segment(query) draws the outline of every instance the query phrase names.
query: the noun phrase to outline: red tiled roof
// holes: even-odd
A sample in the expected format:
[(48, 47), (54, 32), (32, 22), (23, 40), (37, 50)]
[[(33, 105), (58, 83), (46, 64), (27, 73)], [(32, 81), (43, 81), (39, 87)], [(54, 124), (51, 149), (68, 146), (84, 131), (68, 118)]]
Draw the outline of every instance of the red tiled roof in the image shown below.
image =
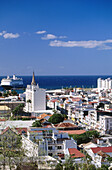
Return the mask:
[(72, 98), (73, 103), (74, 101), (78, 101), (77, 102), (81, 100), (80, 98)]
[(9, 127), (8, 127), (4, 129), (1, 134), (3, 134), (9, 129), (11, 128)]
[(52, 126), (50, 125), (45, 125), (44, 127), (48, 128), (52, 128)]
[(34, 116), (20, 116), (23, 118), (37, 118)]
[(45, 113), (44, 113), (42, 114), (36, 118), (39, 119), (43, 119), (48, 116), (49, 116), (49, 117), (53, 115), (49, 115)]
[(17, 133), (22, 134), (23, 130), (26, 134), (27, 132), (27, 128), (14, 128), (19, 132)]
[(6, 119), (0, 119), (0, 121), (6, 121)]
[(59, 154), (57, 155), (61, 158), (64, 158), (64, 154)]
[(52, 99), (51, 102), (55, 102), (53, 103), (58, 102), (60, 101), (56, 99)]
[(108, 147), (102, 147), (92, 148), (90, 149), (94, 152), (92, 153), (96, 153), (100, 151), (107, 153), (108, 153), (112, 152), (112, 146)]
[(111, 110), (112, 112), (112, 108), (108, 109), (106, 110)]
[(95, 103), (99, 103), (95, 101), (93, 102), (89, 102), (89, 104)]
[(63, 133), (62, 132), (70, 134), (82, 134), (86, 132), (85, 130), (65, 130), (63, 131), (59, 131), (59, 133)]
[(68, 150), (72, 158), (81, 158), (85, 156), (84, 154), (79, 151), (75, 148), (69, 148)]
[(55, 127), (62, 127), (66, 128), (71, 127), (76, 127), (78, 126), (71, 123), (60, 123)]

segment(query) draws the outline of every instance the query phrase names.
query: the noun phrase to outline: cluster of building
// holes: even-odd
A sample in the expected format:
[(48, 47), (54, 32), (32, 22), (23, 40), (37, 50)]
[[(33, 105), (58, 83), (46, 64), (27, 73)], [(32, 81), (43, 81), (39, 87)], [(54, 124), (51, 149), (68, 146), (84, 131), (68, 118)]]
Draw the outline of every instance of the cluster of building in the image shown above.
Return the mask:
[(98, 89), (94, 89), (87, 91), (83, 90), (85, 89), (76, 88), (78, 89), (73, 89), (72, 92), (70, 90), (69, 94), (63, 94), (64, 92), (64, 90), (60, 91), (61, 95), (54, 91), (53, 95), (52, 96), (49, 92), (48, 97), (49, 99), (47, 103), (47, 106), (52, 108), (53, 109), (58, 110), (64, 113), (64, 111), (67, 115), (69, 120), (71, 120), (87, 130), (88, 129), (94, 129), (98, 130), (102, 134), (112, 134), (112, 96), (111, 98), (112, 93), (111, 91), (109, 92), (106, 90), (105, 90), (98, 92)]
[[(0, 129), (3, 135), (7, 131), (12, 131), (11, 127), (14, 126), (17, 128), (14, 130), (22, 135), (22, 141), (23, 147), (27, 150), (26, 155), (29, 157), (47, 156), (51, 156), (56, 163), (58, 159), (64, 162), (67, 156), (74, 157), (74, 163), (84, 163), (85, 154), (79, 151), (81, 149), (88, 154), (91, 158), (91, 163), (95, 164), (95, 166), (99, 167), (103, 164), (111, 165), (107, 160), (108, 157), (112, 157), (112, 80), (110, 79), (103, 80), (98, 78), (97, 88), (92, 89), (74, 88), (67, 89), (47, 90), (39, 88), (38, 84), (36, 85), (34, 74), (33, 75), (32, 81), (31, 85), (27, 85), (26, 92), (23, 94), (19, 94), (19, 102), (17, 98), (15, 101), (8, 101), (8, 105), (5, 106), (10, 107), (10, 102), (15, 102), (25, 103), (24, 112), (31, 112), (31, 117), (35, 117), (35, 119), (40, 121), (43, 127), (32, 127), (31, 125), (36, 120), (30, 120), (25, 123), (25, 121), (2, 121)], [(103, 137), (96, 139), (93, 141), (85, 144), (85, 143), (80, 144), (80, 146), (77, 146), (77, 141), (68, 135), (75, 134), (79, 135), (91, 130), (97, 130)], [(54, 125), (48, 121), (50, 117), (54, 114), (54, 111), (65, 115), (69, 118), (58, 124)], [(3, 126), (7, 127), (4, 131)]]

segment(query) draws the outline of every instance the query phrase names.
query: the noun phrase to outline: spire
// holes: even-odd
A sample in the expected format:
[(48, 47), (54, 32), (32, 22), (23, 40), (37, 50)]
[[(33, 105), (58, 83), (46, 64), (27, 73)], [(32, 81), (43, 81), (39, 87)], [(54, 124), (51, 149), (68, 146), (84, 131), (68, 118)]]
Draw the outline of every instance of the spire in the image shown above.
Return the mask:
[(34, 73), (33, 71), (33, 75), (31, 85), (36, 85)]

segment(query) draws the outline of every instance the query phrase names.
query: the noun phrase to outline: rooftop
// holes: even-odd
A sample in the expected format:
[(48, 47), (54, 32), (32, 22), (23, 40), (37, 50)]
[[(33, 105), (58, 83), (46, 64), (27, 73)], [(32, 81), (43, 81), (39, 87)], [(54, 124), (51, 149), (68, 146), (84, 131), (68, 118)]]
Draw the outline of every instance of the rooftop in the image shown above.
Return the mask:
[(59, 133), (63, 133), (62, 132), (64, 133), (73, 134), (82, 134), (86, 132), (85, 130), (66, 130), (62, 131), (59, 131)]
[(112, 146), (108, 147), (102, 147), (92, 148), (90, 149), (94, 152), (92, 153), (98, 153), (100, 151), (107, 153), (108, 153), (112, 152)]
[(69, 148), (68, 150), (72, 158), (81, 158), (85, 156), (84, 154), (79, 151), (75, 148)]
[(64, 122), (60, 123), (58, 125), (54, 125), (57, 127), (68, 128), (74, 127), (76, 127), (78, 126), (71, 123), (67, 123), (69, 122), (63, 123)]

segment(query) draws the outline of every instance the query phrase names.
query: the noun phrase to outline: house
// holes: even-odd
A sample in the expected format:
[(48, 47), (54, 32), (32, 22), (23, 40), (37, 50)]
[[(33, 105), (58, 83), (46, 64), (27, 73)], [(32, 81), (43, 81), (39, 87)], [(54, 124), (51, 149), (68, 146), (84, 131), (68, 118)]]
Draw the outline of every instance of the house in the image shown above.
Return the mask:
[(70, 156), (71, 158), (75, 158), (74, 161), (76, 163), (83, 163), (84, 162), (83, 157), (84, 159), (85, 155), (75, 148), (68, 148), (66, 154), (66, 156)]
[(62, 123), (56, 124), (54, 126), (55, 128), (59, 130), (59, 129), (62, 130), (73, 130), (78, 129), (78, 126), (72, 123), (66, 122), (60, 122)]
[(77, 142), (72, 139), (70, 139), (67, 133), (60, 132), (54, 128), (50, 127), (52, 128), (42, 127), (37, 128), (33, 127), (29, 127), (31, 128), (28, 128), (27, 134), (27, 138), (32, 141), (34, 141), (32, 142), (38, 141), (38, 146), (40, 150), (39, 151), (41, 150), (45, 155), (47, 155), (55, 157), (59, 155), (60, 154), (65, 154), (66, 143), (69, 141), (70, 144), (74, 143), (73, 147), (77, 148)]
[(102, 164), (109, 164), (109, 163), (106, 158), (108, 157), (112, 157), (112, 146), (108, 147), (99, 147), (91, 148), (86, 152), (91, 156), (93, 163), (94, 164), (97, 166), (95, 167), (101, 167)]

